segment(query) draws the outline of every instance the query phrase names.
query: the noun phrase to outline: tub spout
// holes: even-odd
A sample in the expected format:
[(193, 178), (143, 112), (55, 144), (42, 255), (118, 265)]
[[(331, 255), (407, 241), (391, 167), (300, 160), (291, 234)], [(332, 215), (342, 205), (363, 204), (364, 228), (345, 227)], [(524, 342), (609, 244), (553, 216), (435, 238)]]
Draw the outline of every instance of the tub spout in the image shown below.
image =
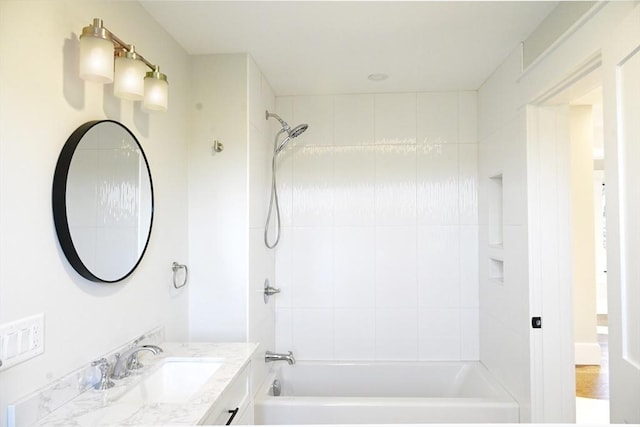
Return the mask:
[(289, 365), (291, 365), (295, 364), (295, 359), (292, 352), (290, 351), (286, 354), (279, 353), (275, 353), (270, 351), (267, 351), (265, 355), (265, 362), (283, 361), (287, 361)]

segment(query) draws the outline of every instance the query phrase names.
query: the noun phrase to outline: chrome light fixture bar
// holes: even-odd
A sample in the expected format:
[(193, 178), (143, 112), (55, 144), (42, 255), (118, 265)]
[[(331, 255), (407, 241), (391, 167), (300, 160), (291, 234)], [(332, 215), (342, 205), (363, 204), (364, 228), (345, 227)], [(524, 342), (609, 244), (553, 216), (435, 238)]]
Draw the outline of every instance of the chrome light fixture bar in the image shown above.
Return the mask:
[[(122, 99), (133, 100), (142, 100), (145, 110), (166, 111), (168, 107), (168, 83), (167, 76), (160, 72), (160, 67), (151, 63), (135, 50), (135, 46), (126, 43), (109, 30), (105, 28), (101, 19), (94, 18), (93, 23), (83, 29), (80, 38), (80, 66), (79, 75), (84, 80), (102, 83), (109, 83), (114, 82), (114, 94)], [(147, 67), (151, 70), (146, 72)]]

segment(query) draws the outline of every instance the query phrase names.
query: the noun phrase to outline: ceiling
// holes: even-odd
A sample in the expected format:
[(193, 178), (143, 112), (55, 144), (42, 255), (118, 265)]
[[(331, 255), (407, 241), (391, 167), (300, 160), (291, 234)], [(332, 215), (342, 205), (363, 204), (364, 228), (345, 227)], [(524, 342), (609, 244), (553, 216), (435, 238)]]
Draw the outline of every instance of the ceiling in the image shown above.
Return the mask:
[[(142, 0), (141, 4), (175, 39), (191, 55), (247, 52), (252, 56), (277, 95), (448, 90), (476, 90), (513, 50), (530, 34), (558, 3), (553, 1), (321, 1), (160, 1)], [(380, 83), (369, 80), (367, 76), (374, 73), (384, 73), (390, 77)]]

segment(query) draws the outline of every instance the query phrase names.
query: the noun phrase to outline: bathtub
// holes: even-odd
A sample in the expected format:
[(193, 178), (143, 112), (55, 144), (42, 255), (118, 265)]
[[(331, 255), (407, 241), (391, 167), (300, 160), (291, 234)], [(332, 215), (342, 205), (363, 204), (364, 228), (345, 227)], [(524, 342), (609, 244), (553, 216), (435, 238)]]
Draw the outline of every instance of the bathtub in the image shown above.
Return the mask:
[[(483, 365), (476, 362), (299, 362), (295, 365), (278, 364), (255, 396), (255, 422), (260, 425), (295, 424), (387, 424), (410, 423), (479, 423), (519, 422), (519, 407), (507, 392), (496, 383)], [(273, 396), (273, 380), (279, 380), (281, 391), (280, 396)]]

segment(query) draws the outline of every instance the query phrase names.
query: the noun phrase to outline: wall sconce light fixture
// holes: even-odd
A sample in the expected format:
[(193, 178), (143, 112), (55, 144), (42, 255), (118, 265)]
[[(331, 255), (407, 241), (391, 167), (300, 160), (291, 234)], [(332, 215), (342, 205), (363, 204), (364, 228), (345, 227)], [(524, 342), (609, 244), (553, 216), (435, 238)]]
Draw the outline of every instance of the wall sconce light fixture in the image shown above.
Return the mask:
[[(92, 24), (83, 28), (80, 38), (80, 77), (85, 80), (102, 83), (109, 83), (114, 82), (114, 94), (122, 99), (133, 100), (142, 100), (144, 108), (148, 110), (166, 111), (168, 106), (168, 83), (167, 76), (160, 72), (160, 66), (152, 64), (136, 51), (134, 46), (124, 42), (114, 34), (104, 27), (101, 19), (95, 18)], [(147, 72), (147, 67), (151, 70)]]

